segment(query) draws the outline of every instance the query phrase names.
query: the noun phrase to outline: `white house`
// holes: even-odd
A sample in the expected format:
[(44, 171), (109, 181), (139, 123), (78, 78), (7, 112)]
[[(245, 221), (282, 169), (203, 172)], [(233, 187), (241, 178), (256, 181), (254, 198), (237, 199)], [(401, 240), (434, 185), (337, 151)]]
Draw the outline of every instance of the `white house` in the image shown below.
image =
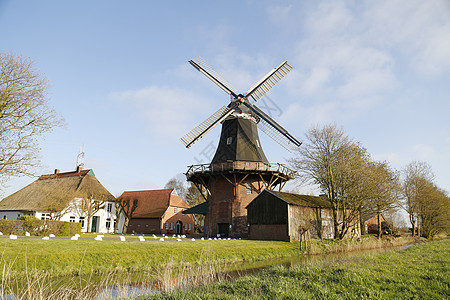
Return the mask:
[[(11, 220), (18, 220), (24, 215), (31, 215), (42, 220), (54, 218), (60, 215), (60, 221), (73, 222), (80, 222), (82, 226), (81, 232), (113, 233), (115, 224), (118, 221), (118, 233), (122, 232), (124, 217), (122, 213), (117, 219), (114, 197), (98, 180), (91, 169), (87, 170), (77, 167), (76, 171), (61, 173), (56, 169), (54, 174), (42, 175), (37, 180), (11, 195), (0, 201), (0, 218)], [(99, 204), (102, 208), (92, 215), (89, 221), (87, 219), (87, 210), (91, 207)]]

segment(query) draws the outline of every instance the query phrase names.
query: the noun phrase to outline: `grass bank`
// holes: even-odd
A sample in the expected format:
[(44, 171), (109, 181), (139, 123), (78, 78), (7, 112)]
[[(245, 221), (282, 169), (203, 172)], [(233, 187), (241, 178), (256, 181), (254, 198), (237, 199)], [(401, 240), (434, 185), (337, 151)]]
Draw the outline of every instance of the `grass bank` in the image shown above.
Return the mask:
[[(198, 264), (204, 262), (205, 257), (225, 263), (262, 261), (270, 259), (296, 256), (300, 255), (299, 250), (299, 243), (291, 243), (271, 241), (231, 240), (198, 240), (194, 241), (186, 240), (179, 242), (172, 240), (161, 242), (157, 240), (142, 242), (135, 240), (128, 240), (124, 242), (117, 240), (105, 240), (101, 241), (87, 240), (81, 240), (75, 241), (59, 239), (46, 240), (25, 238), (14, 240), (3, 238), (0, 242), (0, 268), (7, 271), (8, 277), (25, 277), (30, 270), (44, 271), (54, 276), (69, 276), (111, 272), (126, 272), (143, 271), (163, 269), (169, 261), (173, 264)], [(311, 248), (310, 253), (315, 254), (328, 253), (390, 246), (411, 243), (411, 239), (398, 239), (377, 241), (374, 237), (357, 241), (314, 241)]]
[[(293, 267), (289, 269), (284, 267), (275, 267), (255, 275), (246, 276), (233, 281), (217, 283), (185, 291), (158, 294), (151, 299), (450, 299), (450, 239), (416, 245), (400, 251), (392, 251), (381, 254), (364, 256), (334, 263)], [(141, 300), (150, 298), (142, 297)]]

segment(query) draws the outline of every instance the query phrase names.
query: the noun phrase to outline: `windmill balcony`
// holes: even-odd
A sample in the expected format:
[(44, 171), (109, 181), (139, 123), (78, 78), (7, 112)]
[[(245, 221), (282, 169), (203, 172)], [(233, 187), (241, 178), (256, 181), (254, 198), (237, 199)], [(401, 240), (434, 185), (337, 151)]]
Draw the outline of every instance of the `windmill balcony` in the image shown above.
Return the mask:
[(295, 172), (284, 165), (279, 163), (266, 163), (262, 162), (242, 161), (232, 161), (226, 162), (194, 165), (189, 166), (186, 175), (187, 179), (189, 180), (199, 175), (210, 175), (224, 173), (252, 173), (257, 174), (266, 173), (277, 174), (277, 175), (285, 178), (286, 180), (293, 179), (295, 175)]

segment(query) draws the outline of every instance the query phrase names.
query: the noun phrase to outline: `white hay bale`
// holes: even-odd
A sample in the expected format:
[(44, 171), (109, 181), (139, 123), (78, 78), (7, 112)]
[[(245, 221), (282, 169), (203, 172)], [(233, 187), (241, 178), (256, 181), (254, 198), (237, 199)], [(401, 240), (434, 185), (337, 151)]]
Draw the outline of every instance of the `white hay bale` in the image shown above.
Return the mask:
[(178, 238), (179, 239), (175, 239), (179, 242), (183, 241), (182, 240)]
[(195, 238), (192, 238), (191, 241), (195, 241)]
[(145, 238), (143, 236), (139, 236), (139, 241), (144, 242), (145, 242)]
[(50, 238), (46, 236), (41, 239), (43, 240), (49, 240)]
[(69, 239), (72, 240), (78, 240), (78, 236), (73, 236)]
[(161, 238), (158, 240), (163, 242), (164, 240), (164, 238)]
[(127, 239), (123, 236), (118, 237), (121, 239), (119, 240), (125, 242), (126, 240)]
[(50, 234), (49, 236), (50, 238), (54, 238), (56, 236), (54, 234)]
[(30, 233), (29, 232), (25, 232), (25, 236), (30, 237)]
[(10, 235), (10, 237), (8, 238), (15, 240), (13, 239), (17, 239), (17, 235)]
[(102, 237), (100, 236), (98, 236), (94, 238), (94, 240), (101, 241), (102, 241)]
[(204, 239), (204, 237), (201, 237), (202, 242)]

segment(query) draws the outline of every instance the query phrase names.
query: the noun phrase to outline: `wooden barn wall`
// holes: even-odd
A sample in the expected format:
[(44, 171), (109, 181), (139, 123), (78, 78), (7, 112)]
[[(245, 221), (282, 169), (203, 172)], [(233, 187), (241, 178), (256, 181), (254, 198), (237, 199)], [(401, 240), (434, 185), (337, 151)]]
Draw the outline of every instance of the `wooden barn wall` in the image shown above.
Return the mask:
[(247, 209), (248, 211), (248, 222), (251, 226), (253, 224), (262, 225), (287, 224), (288, 220), (288, 214), (287, 203), (268, 193), (263, 192), (251, 203)]
[(309, 226), (310, 233), (311, 239), (326, 238), (334, 238), (334, 231), (332, 210), (329, 208), (319, 208), (305, 207), (290, 205), (289, 208), (289, 233), (291, 241), (295, 241), (300, 239), (299, 226)]

